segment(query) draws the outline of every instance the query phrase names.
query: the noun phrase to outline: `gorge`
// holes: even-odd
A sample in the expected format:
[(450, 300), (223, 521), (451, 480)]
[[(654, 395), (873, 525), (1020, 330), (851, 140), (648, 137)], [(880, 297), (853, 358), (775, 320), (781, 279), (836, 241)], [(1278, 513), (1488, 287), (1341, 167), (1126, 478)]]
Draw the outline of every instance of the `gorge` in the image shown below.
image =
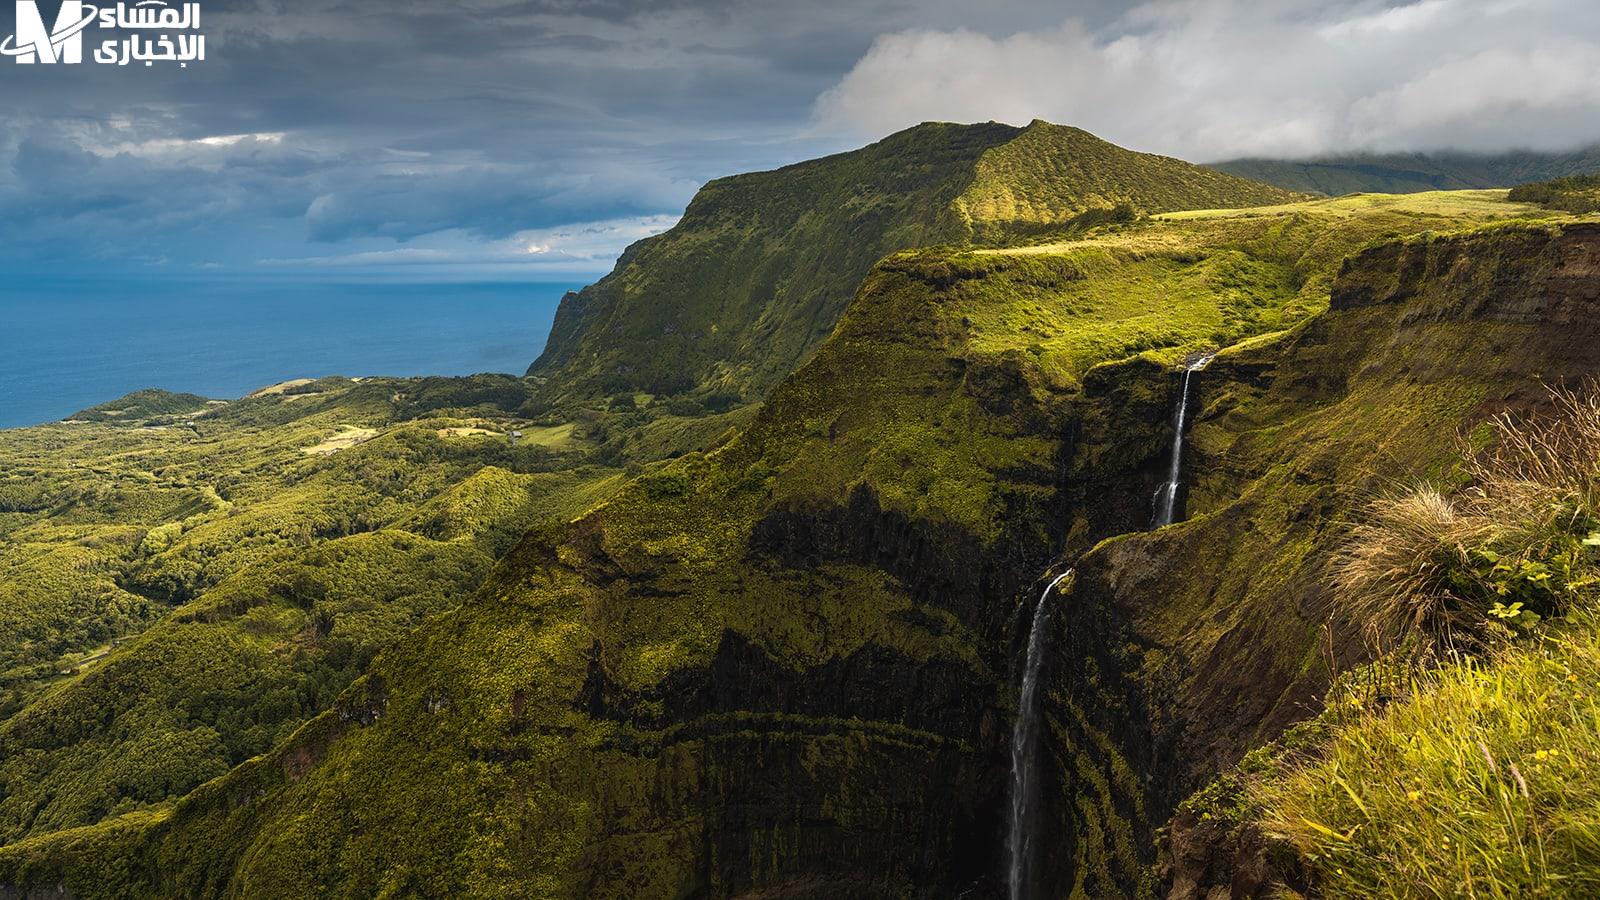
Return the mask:
[(545, 352), (523, 378), (321, 380), (226, 402), (151, 393), (8, 437), (0, 449), (0, 521), (8, 585), (71, 585), (10, 595), (5, 716), (0, 721), (0, 897), (589, 896), (1264, 896), (1283, 888), (1360, 895), (1272, 829), (1238, 772), (1278, 753), (1325, 716), (1333, 689), (1375, 658), (1333, 597), (1326, 572), (1350, 522), (1384, 486), (1428, 479), (1461, 484), (1459, 443), (1497, 415), (1547, 409), (1545, 383), (1576, 382), (1600, 366), (1600, 223), (1486, 191), (1313, 198), (1110, 145), (1074, 128), (921, 125), (860, 151), (707, 184), (674, 229), (628, 248), (609, 277), (564, 299)]

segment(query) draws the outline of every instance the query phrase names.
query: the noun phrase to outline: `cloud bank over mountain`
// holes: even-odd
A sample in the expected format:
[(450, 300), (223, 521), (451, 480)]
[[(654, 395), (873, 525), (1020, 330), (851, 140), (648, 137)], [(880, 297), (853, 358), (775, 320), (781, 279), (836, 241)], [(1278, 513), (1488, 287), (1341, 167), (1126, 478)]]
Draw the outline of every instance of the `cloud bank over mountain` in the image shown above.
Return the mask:
[[(835, 0), (798, 4), (768, 0), (462, 0), (447, 2), (204, 0), (208, 60), (191, 68), (17, 65), (0, 59), (0, 265), (41, 279), (81, 271), (250, 272), (455, 267), (459, 271), (601, 273), (629, 239), (672, 219), (706, 179), (841, 151), (923, 120), (1049, 120), (1079, 125), (1126, 146), (1196, 159), (1374, 149), (1565, 147), (1600, 139), (1600, 8), (1574, 0), (1421, 0), (1411, 3), (1208, 0), (1157, 0), (1151, 3), (918, 0), (872, 4)], [(516, 254), (550, 229), (589, 235), (566, 251)], [(0, 6), (0, 33), (11, 30), (9, 9)]]
[(1302, 156), (1341, 151), (1563, 149), (1600, 138), (1600, 83), (1590, 76), (1600, 65), (1600, 7), (1578, 0), (1421, 0), (1407, 4), (1293, 1), (1268, 4), (1229, 0), (1169, 0), (1141, 5), (1096, 29), (1075, 16), (1051, 27), (1000, 34), (969, 30), (910, 29), (882, 36), (842, 80), (818, 100), (817, 116), (826, 125), (873, 134), (930, 119), (1026, 121), (1035, 117), (1074, 124), (1128, 146), (1204, 160), (1243, 156)]

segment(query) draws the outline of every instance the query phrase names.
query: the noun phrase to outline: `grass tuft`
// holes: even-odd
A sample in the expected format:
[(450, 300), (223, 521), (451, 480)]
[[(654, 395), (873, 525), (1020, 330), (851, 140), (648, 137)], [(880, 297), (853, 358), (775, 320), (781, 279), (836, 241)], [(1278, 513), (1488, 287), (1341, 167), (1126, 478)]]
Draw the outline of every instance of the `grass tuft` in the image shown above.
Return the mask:
[(1336, 559), (1333, 571), (1339, 610), (1363, 623), (1370, 639), (1437, 652), (1467, 646), (1473, 654), (1449, 653), (1437, 670), (1418, 673), (1389, 705), (1330, 705), (1323, 717), (1335, 726), (1324, 750), (1305, 764), (1288, 763), (1260, 777), (1252, 789), (1263, 827), (1292, 846), (1321, 895), (1329, 897), (1600, 897), (1600, 609), (1593, 592), (1600, 575), (1600, 540), (1595, 513), (1600, 496), (1600, 385), (1575, 391), (1553, 389), (1549, 409), (1536, 414), (1500, 416), (1491, 422), (1492, 443), (1465, 464), (1471, 484), (1453, 497), (1427, 487), (1375, 501)]
[(1331, 563), (1336, 607), (1346, 619), (1360, 623), (1373, 648), (1383, 653), (1409, 641), (1423, 653), (1451, 647), (1480, 647), (1508, 632), (1525, 631), (1544, 617), (1562, 614), (1600, 582), (1600, 533), (1600, 387), (1592, 384), (1581, 390), (1551, 389), (1551, 410), (1535, 415), (1503, 414), (1490, 421), (1491, 449), (1475, 454), (1464, 445), (1471, 486), (1451, 498), (1430, 485), (1373, 501)]

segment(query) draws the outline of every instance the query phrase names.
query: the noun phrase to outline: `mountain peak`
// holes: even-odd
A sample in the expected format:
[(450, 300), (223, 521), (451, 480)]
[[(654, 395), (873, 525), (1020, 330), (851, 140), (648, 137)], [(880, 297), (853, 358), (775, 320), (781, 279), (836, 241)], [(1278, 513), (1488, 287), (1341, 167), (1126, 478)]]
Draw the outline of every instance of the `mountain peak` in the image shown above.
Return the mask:
[(563, 301), (544, 353), (529, 374), (549, 375), (568, 398), (636, 391), (673, 394), (698, 390), (757, 398), (798, 364), (826, 337), (865, 273), (881, 258), (897, 250), (941, 244), (972, 245), (1067, 229), (1113, 210), (1141, 213), (1281, 203), (1296, 195), (1178, 160), (1126, 150), (1080, 129), (1036, 119), (1025, 128), (994, 122), (975, 124), (926, 122), (888, 136), (866, 147), (769, 171), (719, 178), (702, 187), (675, 228), (630, 247), (610, 276)]

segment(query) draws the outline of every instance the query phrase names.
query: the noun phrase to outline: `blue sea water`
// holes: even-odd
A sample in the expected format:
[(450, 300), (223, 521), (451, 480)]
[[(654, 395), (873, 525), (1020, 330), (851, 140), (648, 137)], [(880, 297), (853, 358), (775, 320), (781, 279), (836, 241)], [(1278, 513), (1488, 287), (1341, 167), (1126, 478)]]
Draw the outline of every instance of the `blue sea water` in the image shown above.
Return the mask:
[(452, 375), (492, 372), (522, 373), (541, 352), (561, 296), (579, 284), (512, 282), (441, 284), (266, 282), (155, 280), (129, 283), (79, 282), (8, 288), (0, 296), (0, 429), (52, 421), (142, 388), (155, 387), (219, 398), (236, 398), (263, 386), (294, 378), (336, 375)]

